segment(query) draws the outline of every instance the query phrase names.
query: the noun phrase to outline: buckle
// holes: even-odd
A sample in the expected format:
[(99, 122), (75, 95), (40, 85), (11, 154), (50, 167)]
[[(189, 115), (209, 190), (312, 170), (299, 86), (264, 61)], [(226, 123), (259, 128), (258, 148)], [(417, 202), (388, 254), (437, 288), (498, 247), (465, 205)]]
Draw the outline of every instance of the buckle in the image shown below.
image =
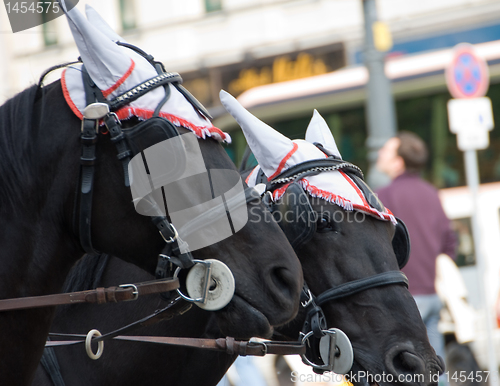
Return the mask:
[(307, 288), (307, 291), (305, 293), (308, 298), (307, 300), (301, 302), (302, 307), (305, 308), (310, 305), (313, 301), (313, 296), (309, 288)]
[(266, 343), (262, 341), (256, 340), (255, 339), (257, 338), (251, 338), (249, 341), (249, 343), (253, 344), (260, 345), (263, 347), (263, 351), (262, 356), (263, 356), (267, 355), (268, 351), (268, 347)]
[(168, 223), (172, 231), (173, 230), (174, 235), (172, 238), (172, 236), (167, 240), (161, 230), (159, 232), (162, 237), (166, 243), (170, 244), (177, 240), (179, 235), (175, 227), (172, 223)]
[(138, 299), (139, 294), (137, 286), (133, 284), (123, 284), (118, 286), (121, 288), (132, 288), (134, 289), (132, 293), (135, 296), (131, 299), (127, 301), (133, 301)]
[(86, 106), (83, 112), (83, 116), (85, 119), (96, 120), (100, 119), (107, 115), (110, 112), (109, 105), (105, 103), (95, 102), (97, 103), (88, 104), (90, 105)]

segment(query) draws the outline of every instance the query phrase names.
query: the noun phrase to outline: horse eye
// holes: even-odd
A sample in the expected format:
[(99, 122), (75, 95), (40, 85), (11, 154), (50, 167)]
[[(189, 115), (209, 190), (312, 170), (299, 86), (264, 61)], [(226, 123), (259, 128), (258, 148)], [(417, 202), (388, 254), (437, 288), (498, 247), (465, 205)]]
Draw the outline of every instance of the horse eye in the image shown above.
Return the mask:
[(320, 216), (317, 222), (317, 231), (320, 232), (327, 232), (333, 230), (332, 225), (330, 221), (330, 217), (327, 215), (323, 215), (321, 216)]

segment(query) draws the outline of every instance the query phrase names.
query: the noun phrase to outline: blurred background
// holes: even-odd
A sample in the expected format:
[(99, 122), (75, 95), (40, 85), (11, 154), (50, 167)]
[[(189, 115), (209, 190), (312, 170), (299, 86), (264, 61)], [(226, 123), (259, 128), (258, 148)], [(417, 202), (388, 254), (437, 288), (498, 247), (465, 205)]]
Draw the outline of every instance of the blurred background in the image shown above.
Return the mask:
[[(233, 141), (226, 150), (238, 166), (247, 144), (235, 121), (225, 113), (218, 99), (219, 89), (227, 90), (255, 115), (291, 138), (303, 138), (314, 108), (318, 110), (329, 124), (344, 159), (368, 170), (378, 147), (396, 129), (415, 132), (427, 143), (431, 155), (423, 176), (439, 189), (446, 213), (452, 220), (460, 241), (457, 263), (467, 291), (467, 301), (474, 316), (474, 335), (467, 339), (481, 368), (487, 368), (483, 314), (477, 280), (474, 241), (471, 230), (472, 200), (466, 185), (463, 156), (448, 126), (447, 102), (451, 97), (446, 87), (445, 70), (451, 59), (453, 46), (463, 42), (474, 44), (477, 53), (489, 65), (490, 83), (487, 95), (492, 100), (494, 120), (500, 122), (500, 2), (496, 0), (179, 0), (80, 0), (77, 6), (83, 13), (85, 4), (90, 4), (128, 42), (138, 46), (165, 64), (167, 70), (181, 73), (185, 86), (213, 113), (215, 126), (231, 134)], [(40, 78), (44, 70), (56, 64), (76, 60), (78, 54), (65, 19), (59, 18), (27, 30), (13, 34), (6, 13), (2, 8), (0, 15), (0, 104)], [(478, 207), (486, 266), (487, 304), (499, 320), (500, 246), (500, 129), (490, 131), (490, 147), (478, 152), (480, 179)], [(389, 113), (380, 130), (371, 128), (367, 114), (369, 61), (381, 64), (389, 89)], [(443, 328), (454, 335), (453, 324), (448, 323)], [(373, 41), (366, 43), (365, 36), (372, 33)], [(499, 341), (498, 323), (493, 334)], [(53, 81), (61, 74), (51, 74)]]

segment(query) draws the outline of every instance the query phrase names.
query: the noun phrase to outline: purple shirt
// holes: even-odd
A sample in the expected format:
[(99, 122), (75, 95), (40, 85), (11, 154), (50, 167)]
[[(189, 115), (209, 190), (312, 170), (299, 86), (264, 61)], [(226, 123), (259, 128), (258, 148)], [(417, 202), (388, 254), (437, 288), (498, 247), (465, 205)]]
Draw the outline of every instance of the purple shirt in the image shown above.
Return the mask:
[(450, 221), (445, 214), (438, 196), (437, 190), (430, 184), (422, 179), (416, 174), (406, 172), (393, 180), (390, 185), (381, 189), (377, 192), (381, 202), (406, 224), (410, 235), (411, 245), (411, 250), (409, 262), (402, 270), (407, 276), (409, 280), (409, 289), (412, 295), (436, 294), (434, 283), (436, 272), (436, 259), (439, 254), (444, 253), (455, 259), (456, 243), (456, 236), (451, 227)]

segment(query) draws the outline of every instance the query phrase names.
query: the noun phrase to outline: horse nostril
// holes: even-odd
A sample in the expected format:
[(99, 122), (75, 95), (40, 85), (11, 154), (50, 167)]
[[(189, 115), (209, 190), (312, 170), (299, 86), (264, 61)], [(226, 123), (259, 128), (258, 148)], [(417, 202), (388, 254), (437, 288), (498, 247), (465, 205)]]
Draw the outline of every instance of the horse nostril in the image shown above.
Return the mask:
[(409, 350), (409, 347), (396, 346), (389, 350), (385, 358), (386, 366), (389, 371), (401, 384), (412, 385), (423, 383), (425, 384), (424, 380), (419, 378), (425, 377), (426, 366), (424, 361), (417, 355)]
[(444, 359), (440, 356), (438, 354), (437, 359), (438, 357), (438, 363), (440, 367), (441, 373), (441, 374), (444, 373), (445, 367), (445, 363)]
[(274, 284), (281, 292), (285, 292), (286, 294), (291, 296), (294, 286), (292, 281), (290, 277), (290, 273), (288, 269), (283, 267), (276, 267), (271, 270), (271, 278)]
[(395, 356), (393, 360), (394, 368), (400, 373), (422, 373), (425, 369), (425, 365), (422, 359), (414, 354), (407, 351), (404, 351)]

